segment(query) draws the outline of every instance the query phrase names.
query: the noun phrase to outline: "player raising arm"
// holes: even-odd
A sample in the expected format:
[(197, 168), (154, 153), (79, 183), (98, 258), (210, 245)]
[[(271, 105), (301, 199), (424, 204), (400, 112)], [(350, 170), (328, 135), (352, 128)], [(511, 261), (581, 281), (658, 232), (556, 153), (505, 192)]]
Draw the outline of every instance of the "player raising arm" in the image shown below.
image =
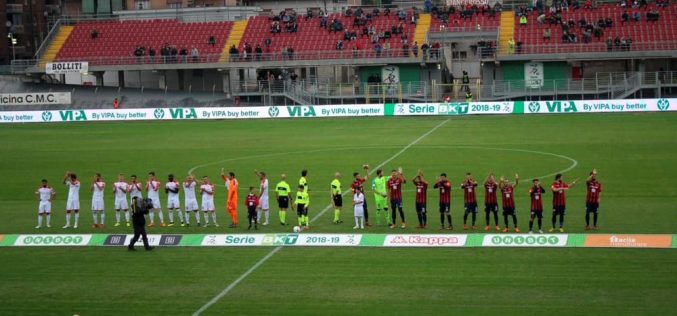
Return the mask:
[(79, 220), (79, 212), (80, 206), (79, 197), (80, 183), (75, 174), (67, 171), (64, 178), (63, 182), (69, 189), (69, 190), (66, 208), (66, 223), (63, 227), (64, 229), (70, 227), (71, 212), (75, 213), (74, 214), (74, 224), (73, 228), (77, 228)]
[(35, 193), (39, 200), (38, 215), (37, 224), (36, 229), (40, 229), (42, 226), (43, 217), (45, 217), (46, 223), (46, 228), (51, 228), (51, 203), (53, 198), (56, 194), (53, 188), (49, 187), (47, 179), (43, 179), (39, 188), (35, 192)]
[(436, 182), (434, 186), (435, 189), (439, 189), (439, 201), (440, 223), (440, 230), (445, 229), (445, 224), (444, 220), (446, 216), (448, 222), (448, 226), (446, 229), (453, 230), (450, 202), (451, 198), (451, 182), (447, 178), (447, 173), (441, 173)]
[(402, 229), (406, 228), (405, 216), (404, 215), (402, 203), (402, 186), (406, 181), (402, 171), (401, 167), (396, 170), (392, 170), (390, 178), (387, 184), (388, 193), (388, 197), (390, 202), (391, 210), (391, 222), (390, 229), (397, 227), (397, 212), (398, 210), (401, 218), (401, 227)]
[(484, 183), (485, 193), (485, 220), (486, 222), (485, 231), (490, 231), (490, 213), (493, 213), (496, 231), (501, 231), (498, 222), (498, 216), (497, 193), (498, 185), (495, 180), (494, 174), (490, 173)]
[(593, 169), (586, 181), (587, 192), (586, 197), (586, 223), (585, 230), (590, 230), (590, 213), (593, 213), (594, 218), (593, 221), (593, 229), (596, 230), (598, 229), (597, 223), (598, 219), (598, 210), (601, 199), (602, 185), (597, 180), (597, 170)]
[[(102, 178), (101, 174), (97, 173), (95, 177), (91, 186), (92, 194), (92, 206), (91, 206), (93, 218), (93, 222), (92, 227), (95, 228), (99, 227), (103, 228), (104, 226), (105, 215), (104, 210), (104, 195), (105, 183)], [(98, 224), (97, 219), (97, 214), (100, 214), (100, 224)]]
[(259, 202), (257, 215), (258, 223), (262, 223), (262, 217), (264, 218), (262, 226), (267, 226), (269, 223), (269, 214), (270, 216), (269, 208), (270, 210), (269, 201), (269, 182), (266, 176), (266, 173), (262, 171), (254, 170), (255, 174), (260, 178), (260, 183), (258, 197)]
[(427, 226), (427, 216), (426, 212), (427, 206), (427, 191), (428, 183), (425, 179), (422, 170), (419, 169), (416, 176), (414, 177), (412, 181), (416, 188), (415, 199), (415, 206), (419, 223), (418, 228), (425, 229)]
[(289, 207), (289, 205), (291, 198), (291, 193), (289, 184), (286, 181), (286, 175), (282, 173), (281, 177), (281, 181), (275, 186), (276, 199), (278, 203), (279, 211), (279, 219), (282, 226), (286, 225), (286, 212)]
[(469, 172), (466, 175), (466, 179), (461, 183), (461, 187), (464, 193), (464, 206), (465, 210), (464, 215), (464, 230), (468, 230), (467, 221), (468, 215), (472, 213), (472, 229), (475, 230), (477, 229), (476, 224), (475, 226), (476, 220), (477, 209), (476, 194), (475, 192), (478, 185)]
[(194, 175), (191, 174), (185, 178), (183, 185), (184, 195), (184, 204), (185, 212), (184, 214), (185, 224), (188, 228), (190, 225), (190, 213), (193, 212), (195, 217), (198, 228), (200, 225), (200, 219), (199, 210), (196, 197), (195, 190), (197, 183), (195, 179)]
[(533, 179), (533, 186), (529, 189), (529, 193), (531, 201), (531, 213), (529, 227), (529, 233), (533, 235), (533, 229), (534, 219), (537, 218), (538, 220), (538, 232), (543, 234), (542, 227), (543, 207), (542, 202), (543, 194), (545, 194), (545, 189), (540, 185), (540, 181), (537, 179)]
[(515, 174), (515, 182), (511, 183), (508, 179), (502, 176), (500, 180), (499, 186), (502, 194), (503, 217), (505, 226), (503, 230), (504, 234), (505, 233), (509, 232), (509, 227), (508, 216), (511, 216), (513, 220), (514, 231), (519, 234), (520, 230), (517, 225), (517, 221), (515, 205), (514, 200), (514, 189), (518, 186), (519, 180), (518, 174)]
[(130, 215), (128, 211), (127, 193), (131, 191), (130, 185), (126, 182), (123, 174), (118, 174), (118, 181), (113, 184), (112, 190), (114, 194), (115, 198), (114, 206), (115, 208), (115, 216), (116, 222), (113, 226), (120, 226), (120, 211), (124, 212), (127, 227), (131, 227), (130, 220)]
[(572, 187), (577, 183), (578, 179), (573, 180), (570, 184), (565, 183), (562, 179), (562, 175), (558, 173), (555, 177), (555, 181), (551, 186), (551, 190), (553, 193), (553, 203), (552, 224), (552, 228), (548, 231), (553, 233), (556, 229), (556, 219), (559, 214), (559, 232), (564, 233), (563, 223), (564, 225), (564, 218), (566, 207), (566, 198), (565, 193)]

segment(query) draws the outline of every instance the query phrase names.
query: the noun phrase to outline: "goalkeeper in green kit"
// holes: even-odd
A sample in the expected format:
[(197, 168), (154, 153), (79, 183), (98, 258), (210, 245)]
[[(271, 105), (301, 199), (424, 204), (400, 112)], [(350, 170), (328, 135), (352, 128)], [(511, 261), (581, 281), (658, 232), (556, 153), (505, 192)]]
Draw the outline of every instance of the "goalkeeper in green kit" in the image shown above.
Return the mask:
[(372, 188), (374, 192), (375, 201), (376, 209), (376, 224), (380, 226), (381, 215), (385, 220), (386, 225), (389, 225), (390, 221), (390, 215), (388, 210), (387, 193), (386, 186), (390, 176), (384, 176), (382, 170), (378, 169), (376, 172), (376, 177), (372, 181)]

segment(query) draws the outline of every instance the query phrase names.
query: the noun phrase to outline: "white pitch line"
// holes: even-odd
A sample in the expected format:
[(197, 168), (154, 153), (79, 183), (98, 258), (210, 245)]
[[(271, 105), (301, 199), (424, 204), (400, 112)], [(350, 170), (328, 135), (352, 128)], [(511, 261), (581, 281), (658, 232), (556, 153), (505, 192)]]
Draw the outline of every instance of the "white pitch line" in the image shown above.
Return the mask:
[[(278, 246), (273, 249), (239, 277), (231, 283), (213, 298), (192, 314), (194, 316), (198, 316), (230, 292), (235, 287), (245, 279), (259, 267), (280, 250), (284, 246)], [(451, 119), (446, 119), (446, 120), (437, 125), (410, 143), (392, 156), (381, 163), (373, 169), (375, 170), (382, 167), (396, 158), (410, 148), (439, 128), (449, 121)], [(312, 223), (319, 218), (333, 206), (330, 204), (314, 217), (310, 222)], [(344, 195), (351, 190), (346, 190), (341, 194)], [(196, 167), (190, 170), (194, 170)]]

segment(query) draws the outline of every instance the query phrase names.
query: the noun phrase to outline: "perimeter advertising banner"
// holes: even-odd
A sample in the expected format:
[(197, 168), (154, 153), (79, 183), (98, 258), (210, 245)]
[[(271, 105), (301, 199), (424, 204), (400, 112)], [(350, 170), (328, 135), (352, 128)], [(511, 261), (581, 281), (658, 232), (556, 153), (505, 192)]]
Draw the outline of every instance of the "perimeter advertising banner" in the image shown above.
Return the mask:
[(0, 93), (0, 105), (40, 105), (71, 104), (71, 92), (48, 92), (44, 93), (38, 92), (36, 93)]
[(88, 72), (88, 62), (59, 62), (47, 63), (44, 71), (48, 74), (56, 74), (79, 73), (84, 73)]

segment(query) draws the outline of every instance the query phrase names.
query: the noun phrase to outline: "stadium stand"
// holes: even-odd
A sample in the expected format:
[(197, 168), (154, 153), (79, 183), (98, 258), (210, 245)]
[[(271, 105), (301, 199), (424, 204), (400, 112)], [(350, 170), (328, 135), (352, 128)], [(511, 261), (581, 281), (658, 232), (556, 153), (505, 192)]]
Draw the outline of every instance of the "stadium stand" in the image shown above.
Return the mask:
[[(77, 23), (56, 56), (55, 61), (81, 60), (86, 59), (93, 65), (124, 63), (132, 62), (139, 57), (143, 63), (159, 63), (164, 62), (161, 52), (162, 46), (168, 46), (177, 50), (177, 61), (181, 61), (180, 51), (185, 48), (190, 59), (193, 48), (197, 48), (199, 56), (213, 58), (212, 62), (216, 62), (222, 51), (229, 33), (234, 22), (200, 22), (182, 23), (175, 20), (162, 19), (164, 20), (117, 21), (100, 21)], [(143, 53), (135, 57), (135, 53), (139, 48), (143, 48)], [(151, 47), (155, 52), (155, 57), (151, 59), (150, 52)], [(209, 44), (212, 36), (214, 44)], [(205, 59), (201, 62), (210, 62)], [(94, 31), (97, 35), (93, 36)]]

